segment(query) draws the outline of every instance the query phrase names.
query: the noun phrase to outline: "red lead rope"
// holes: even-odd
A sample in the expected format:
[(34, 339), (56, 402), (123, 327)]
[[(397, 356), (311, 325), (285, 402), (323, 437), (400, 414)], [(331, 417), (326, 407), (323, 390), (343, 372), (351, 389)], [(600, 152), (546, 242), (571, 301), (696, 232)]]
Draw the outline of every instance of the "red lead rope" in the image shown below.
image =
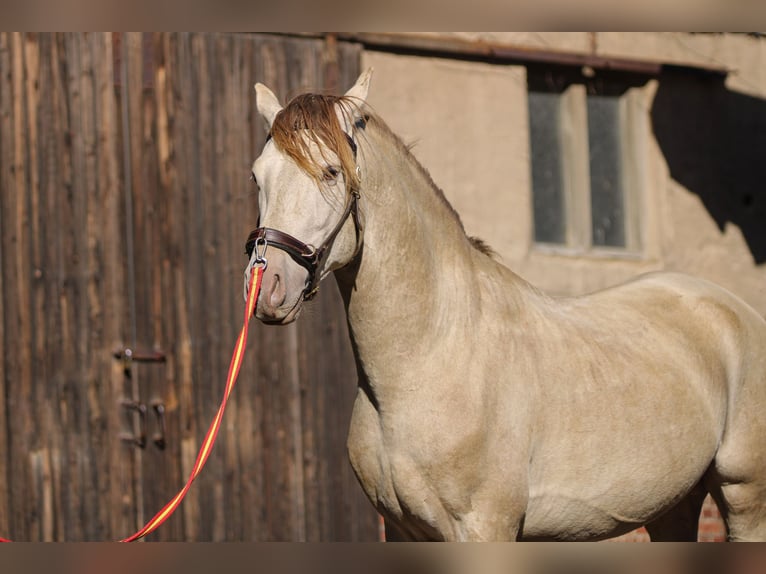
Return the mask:
[(129, 537), (125, 538), (120, 542), (131, 542), (139, 539), (156, 530), (178, 507), (190, 488), (192, 483), (198, 475), (204, 466), (215, 442), (221, 424), (228, 399), (237, 379), (246, 347), (249, 321), (253, 313), (261, 284), (263, 267), (257, 266), (252, 269), (255, 274), (251, 279), (250, 287), (245, 308), (244, 322), (234, 350), (229, 369), (224, 395), (217, 413), (206, 435), (199, 452), (194, 466), (187, 482), (178, 494), (169, 502), (140, 530)]
[[(234, 350), (228, 373), (224, 395), (217, 413), (207, 432), (190, 475), (184, 487), (141, 529), (132, 535), (119, 542), (133, 542), (151, 533), (170, 517), (180, 504), (204, 466), (213, 448), (223, 417), (227, 402), (237, 379), (246, 347), (249, 321), (254, 311), (257, 298), (261, 286), (263, 267), (255, 266), (253, 270), (245, 311), (244, 322)], [(10, 542), (12, 541), (0, 537), (0, 542)]]

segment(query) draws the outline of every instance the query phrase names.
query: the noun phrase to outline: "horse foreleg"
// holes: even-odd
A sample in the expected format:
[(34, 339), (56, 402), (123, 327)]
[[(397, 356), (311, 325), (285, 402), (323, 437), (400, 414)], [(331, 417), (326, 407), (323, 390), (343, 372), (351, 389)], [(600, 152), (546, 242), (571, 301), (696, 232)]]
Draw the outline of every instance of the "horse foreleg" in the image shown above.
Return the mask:
[(659, 517), (645, 526), (652, 541), (680, 542), (687, 541), (697, 541), (698, 535), (698, 526), (701, 509), (707, 492), (703, 485), (699, 484), (675, 506)]

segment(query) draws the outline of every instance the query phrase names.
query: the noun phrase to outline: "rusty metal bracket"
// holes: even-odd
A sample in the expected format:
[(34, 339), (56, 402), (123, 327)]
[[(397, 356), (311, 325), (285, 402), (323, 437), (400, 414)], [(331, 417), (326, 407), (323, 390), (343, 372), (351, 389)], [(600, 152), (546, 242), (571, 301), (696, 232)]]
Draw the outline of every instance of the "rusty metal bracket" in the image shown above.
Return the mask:
[(113, 353), (114, 358), (129, 362), (166, 362), (167, 358), (166, 353), (160, 350), (133, 349), (125, 347), (127, 348), (118, 348)]
[(165, 406), (162, 402), (157, 402), (152, 404), (152, 408), (155, 413), (158, 427), (158, 431), (152, 437), (155, 446), (161, 450), (166, 449), (166, 441), (165, 434), (166, 436), (165, 415)]
[(147, 409), (145, 404), (136, 401), (125, 399), (120, 402), (121, 406), (127, 410), (138, 413), (139, 417), (139, 426), (140, 430), (138, 436), (127, 433), (120, 434), (120, 439), (124, 442), (130, 443), (142, 449), (146, 447), (146, 427)]

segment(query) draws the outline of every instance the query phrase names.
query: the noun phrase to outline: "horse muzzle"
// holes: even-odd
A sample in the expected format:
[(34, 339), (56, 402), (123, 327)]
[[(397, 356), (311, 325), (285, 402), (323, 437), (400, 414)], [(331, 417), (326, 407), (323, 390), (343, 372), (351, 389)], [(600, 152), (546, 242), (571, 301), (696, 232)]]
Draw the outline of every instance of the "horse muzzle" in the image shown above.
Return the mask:
[(282, 252), (271, 253), (270, 260), (263, 273), (261, 288), (255, 309), (255, 317), (266, 324), (287, 324), (295, 320), (299, 316), (305, 296), (305, 290), (308, 274), (304, 268), (294, 265)]

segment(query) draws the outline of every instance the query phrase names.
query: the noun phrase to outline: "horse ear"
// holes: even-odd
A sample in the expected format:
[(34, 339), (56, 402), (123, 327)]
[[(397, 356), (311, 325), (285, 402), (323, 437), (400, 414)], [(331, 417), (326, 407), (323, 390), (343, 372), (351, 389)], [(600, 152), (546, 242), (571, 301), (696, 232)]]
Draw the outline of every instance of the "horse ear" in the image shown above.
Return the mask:
[(282, 108), (275, 94), (266, 86), (260, 83), (256, 83), (255, 87), (257, 108), (259, 112), (266, 121), (270, 129), (275, 117)]
[(369, 68), (361, 74), (353, 87), (346, 92), (345, 96), (348, 97), (357, 99), (362, 102), (366, 101), (371, 79), (373, 74), (373, 68)]

